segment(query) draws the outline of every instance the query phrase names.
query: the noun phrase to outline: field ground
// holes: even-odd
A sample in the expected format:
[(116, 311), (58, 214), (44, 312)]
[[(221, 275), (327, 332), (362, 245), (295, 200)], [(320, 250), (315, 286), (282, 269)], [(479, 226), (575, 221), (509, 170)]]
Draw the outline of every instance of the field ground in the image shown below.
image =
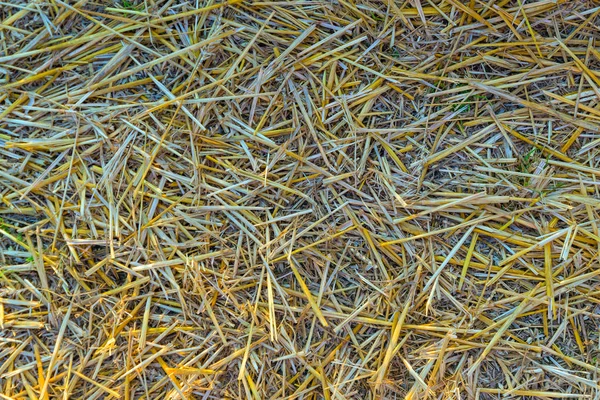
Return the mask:
[(597, 1), (537, 0), (10, 0), (0, 4), (0, 395), (1, 399), (585, 399), (600, 399), (598, 376), (600, 288), (599, 186), (600, 182), (600, 5)]

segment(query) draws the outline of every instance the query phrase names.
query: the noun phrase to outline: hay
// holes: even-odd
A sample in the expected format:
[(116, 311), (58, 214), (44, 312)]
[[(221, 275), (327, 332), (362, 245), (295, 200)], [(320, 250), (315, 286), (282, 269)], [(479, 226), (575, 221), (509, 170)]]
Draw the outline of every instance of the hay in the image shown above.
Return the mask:
[(599, 398), (598, 375), (600, 288), (598, 212), (600, 201), (600, 54), (596, 45), (600, 11), (595, 1), (505, 0), (167, 1), (11, 0), (0, 5), (0, 391), (2, 399), (334, 399)]

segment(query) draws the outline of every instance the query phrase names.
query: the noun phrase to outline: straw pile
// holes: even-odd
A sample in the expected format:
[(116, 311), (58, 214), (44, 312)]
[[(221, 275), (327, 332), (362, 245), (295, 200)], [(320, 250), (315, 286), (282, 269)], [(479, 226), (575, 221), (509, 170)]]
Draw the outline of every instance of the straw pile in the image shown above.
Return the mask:
[(600, 174), (600, 54), (597, 41), (600, 10), (595, 1), (539, 0), (310, 0), (167, 0), (10, 0), (0, 6), (0, 398), (7, 399), (392, 399), (599, 398), (598, 377), (600, 286), (599, 178)]

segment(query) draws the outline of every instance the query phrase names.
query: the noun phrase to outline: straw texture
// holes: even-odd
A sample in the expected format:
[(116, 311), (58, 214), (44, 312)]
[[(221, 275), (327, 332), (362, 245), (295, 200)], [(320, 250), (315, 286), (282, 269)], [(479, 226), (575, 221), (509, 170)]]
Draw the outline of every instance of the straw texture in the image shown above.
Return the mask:
[(600, 54), (598, 47), (600, 5), (596, 1), (536, 0), (229, 0), (6, 0), (0, 8), (0, 399), (503, 399), (598, 398), (600, 259)]

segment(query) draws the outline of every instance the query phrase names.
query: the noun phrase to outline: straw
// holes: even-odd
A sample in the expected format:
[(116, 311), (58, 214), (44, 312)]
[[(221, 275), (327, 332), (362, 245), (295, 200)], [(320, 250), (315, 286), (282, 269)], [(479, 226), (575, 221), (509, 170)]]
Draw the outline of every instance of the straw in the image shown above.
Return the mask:
[(597, 42), (600, 8), (595, 1), (537, 0), (460, 1), (456, 0), (288, 0), (114, 0), (13, 0), (0, 3), (0, 397), (4, 399), (396, 399), (598, 398), (600, 282), (600, 55)]

